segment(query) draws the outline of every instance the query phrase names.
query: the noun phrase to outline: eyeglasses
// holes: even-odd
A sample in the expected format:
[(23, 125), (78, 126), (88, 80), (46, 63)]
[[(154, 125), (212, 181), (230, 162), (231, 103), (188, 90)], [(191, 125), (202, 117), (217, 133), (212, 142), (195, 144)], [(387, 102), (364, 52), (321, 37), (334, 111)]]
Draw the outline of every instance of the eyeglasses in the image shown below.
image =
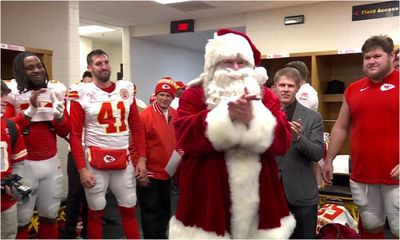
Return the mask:
[(217, 63), (217, 66), (223, 68), (234, 68), (236, 67), (240, 69), (240, 68), (247, 67), (249, 65), (248, 61), (244, 60), (240, 58), (236, 58), (238, 59), (226, 59), (221, 61)]

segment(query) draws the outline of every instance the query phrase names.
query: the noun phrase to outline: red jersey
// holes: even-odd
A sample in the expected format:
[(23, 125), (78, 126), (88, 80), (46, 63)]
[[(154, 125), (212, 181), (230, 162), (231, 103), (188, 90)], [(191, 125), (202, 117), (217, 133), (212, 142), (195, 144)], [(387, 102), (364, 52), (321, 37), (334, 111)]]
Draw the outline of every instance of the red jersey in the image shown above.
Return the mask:
[[(1, 117), (1, 178), (3, 179), (8, 175), (12, 173), (12, 165), (25, 159), (27, 155), (27, 150), (26, 150), (23, 138), (17, 125), (17, 135), (18, 137), (13, 147), (12, 144), (11, 139), (7, 125), (4, 117)], [(1, 211), (5, 210), (12, 206), (15, 202), (15, 200), (4, 192), (1, 195)]]
[(146, 157), (147, 159), (146, 164), (148, 175), (157, 179), (165, 180), (170, 178), (169, 174), (165, 170), (165, 168), (170, 159), (172, 154), (176, 147), (176, 140), (173, 122), (177, 117), (177, 111), (169, 106), (168, 113), (168, 121), (164, 114), (155, 101), (153, 104), (145, 109), (140, 115), (141, 119), (145, 126), (146, 148)]
[(398, 184), (398, 180), (393, 179), (390, 175), (390, 172), (399, 162), (399, 73), (397, 70), (393, 70), (382, 82), (376, 83), (365, 77), (349, 85), (345, 92), (345, 98), (348, 104), (351, 118), (351, 179), (358, 182), (373, 184)]

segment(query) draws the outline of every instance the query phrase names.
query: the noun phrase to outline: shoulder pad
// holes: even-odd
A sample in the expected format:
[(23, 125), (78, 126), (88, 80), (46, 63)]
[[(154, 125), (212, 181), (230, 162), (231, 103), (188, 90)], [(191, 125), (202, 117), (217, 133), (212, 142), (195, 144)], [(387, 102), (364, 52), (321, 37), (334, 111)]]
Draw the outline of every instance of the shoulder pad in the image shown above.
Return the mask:
[(70, 100), (74, 100), (79, 98), (84, 88), (85, 83), (79, 82), (78, 82), (71, 85), (70, 86), (67, 94), (67, 98)]

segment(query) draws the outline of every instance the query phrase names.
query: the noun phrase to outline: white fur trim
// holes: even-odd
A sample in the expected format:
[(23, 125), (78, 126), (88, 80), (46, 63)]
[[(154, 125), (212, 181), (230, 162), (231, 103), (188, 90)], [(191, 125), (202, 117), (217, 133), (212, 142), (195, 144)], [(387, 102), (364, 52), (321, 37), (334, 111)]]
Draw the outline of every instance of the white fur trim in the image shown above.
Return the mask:
[(240, 145), (247, 149), (251, 150), (257, 153), (261, 153), (266, 151), (271, 145), (273, 141), (274, 137), (274, 132), (276, 124), (276, 119), (269, 110), (263, 104), (260, 99), (256, 101), (253, 101), (253, 111), (254, 117), (251, 121), (249, 125), (249, 129), (242, 134), (241, 139)]
[(215, 36), (214, 39), (210, 39), (205, 48), (205, 59), (204, 72), (206, 72), (217, 63), (225, 59), (234, 58), (239, 54), (244, 60), (248, 61), (251, 66), (254, 66), (254, 55), (250, 45), (248, 41), (244, 37), (237, 34), (229, 33), (221, 36)]
[(169, 226), (169, 239), (230, 239), (230, 237), (228, 233), (226, 231), (224, 236), (218, 236), (216, 233), (212, 232), (207, 232), (200, 228), (193, 226), (186, 226), (174, 216), (170, 219)]
[(205, 80), (201, 77), (194, 79), (190, 81), (187, 85), (188, 87), (201, 86), (202, 86), (202, 85), (204, 81)]
[(230, 150), (225, 153), (226, 164), (229, 177), (229, 183), (231, 195), (231, 232), (232, 238), (248, 238), (250, 230), (252, 225), (258, 225), (258, 213), (260, 200), (259, 193), (259, 176), (261, 168), (261, 165), (258, 154), (249, 151), (245, 149), (236, 148)]
[(256, 67), (255, 70), (255, 76), (257, 80), (257, 82), (261, 85), (265, 84), (265, 83), (269, 78), (267, 72), (267, 70), (263, 67)]
[(229, 117), (228, 108), (227, 102), (222, 102), (209, 112), (206, 118), (207, 126), (206, 135), (216, 150), (226, 150), (235, 146), (239, 144), (241, 136), (245, 129), (245, 127), (243, 124), (233, 123)]
[(282, 218), (280, 222), (281, 222), (281, 226), (276, 228), (265, 230), (261, 229), (257, 229), (257, 225), (252, 225), (253, 229), (248, 238), (255, 239), (289, 239), (294, 230), (296, 225), (296, 221), (293, 215), (291, 213), (290, 215)]

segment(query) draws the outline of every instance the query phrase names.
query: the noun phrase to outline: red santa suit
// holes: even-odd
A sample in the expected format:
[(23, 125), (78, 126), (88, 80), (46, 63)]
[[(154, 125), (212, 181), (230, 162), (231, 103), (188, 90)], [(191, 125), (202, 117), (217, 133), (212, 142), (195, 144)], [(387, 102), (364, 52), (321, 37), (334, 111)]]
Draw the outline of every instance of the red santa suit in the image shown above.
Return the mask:
[[(170, 221), (169, 238), (203, 239), (210, 238), (289, 238), (295, 226), (294, 217), (289, 213), (284, 193), (278, 177), (277, 166), (274, 156), (284, 154), (289, 147), (291, 138), (290, 129), (285, 115), (280, 109), (279, 99), (267, 88), (262, 89), (261, 100), (252, 101), (253, 109), (253, 117), (248, 126), (230, 119), (227, 102), (222, 101), (212, 109), (206, 104), (208, 100), (202, 83), (207, 80), (207, 75), (213, 64), (229, 57), (234, 57), (238, 54), (254, 66), (253, 52), (244, 50), (250, 47), (234, 36), (212, 46), (206, 45), (206, 57), (205, 72), (196, 83), (192, 84), (181, 96), (177, 119), (174, 123), (177, 137), (177, 143), (184, 151), (180, 166), (180, 194), (176, 214)], [(211, 60), (208, 54), (215, 54), (219, 55)], [(224, 50), (228, 44), (230, 48)]]

